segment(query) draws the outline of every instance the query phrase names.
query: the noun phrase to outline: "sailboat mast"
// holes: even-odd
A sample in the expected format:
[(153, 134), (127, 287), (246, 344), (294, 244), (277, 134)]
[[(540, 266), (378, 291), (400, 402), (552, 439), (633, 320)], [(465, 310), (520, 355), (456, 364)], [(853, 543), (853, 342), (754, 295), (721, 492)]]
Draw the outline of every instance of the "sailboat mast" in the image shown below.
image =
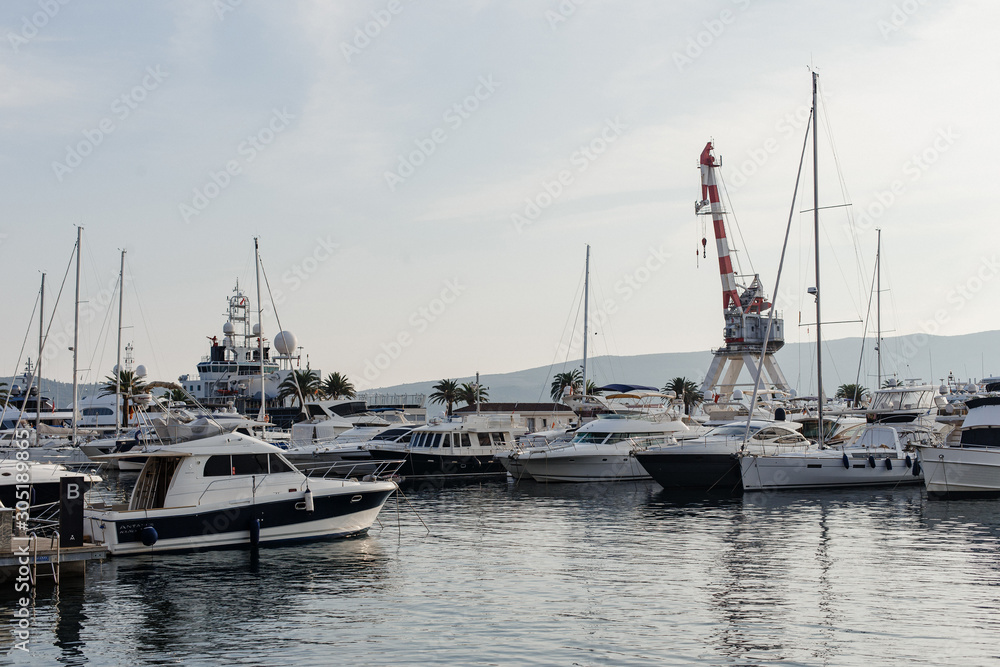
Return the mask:
[(876, 288), (877, 308), (877, 343), (876, 347), (877, 357), (877, 388), (881, 388), (882, 384), (882, 373), (881, 350), (882, 341), (881, 334), (881, 314), (880, 305), (881, 301), (880, 272), (881, 231), (877, 228), (877, 245), (876, 264), (877, 284)]
[(76, 269), (74, 315), (73, 361), (72, 366), (73, 370), (72, 385), (72, 409), (73, 413), (72, 426), (72, 441), (73, 445), (77, 443), (78, 421), (78, 356), (79, 322), (80, 284), (80, 267), (82, 227), (78, 227), (76, 246)]
[(812, 79), (813, 137), (814, 222), (815, 270), (816, 292), (815, 296), (816, 310), (817, 377), (818, 395), (818, 443), (821, 448), (824, 442), (823, 423), (823, 404), (824, 400), (822, 374), (821, 302), (819, 238), (818, 169), (818, 124), (817, 91), (818, 73), (812, 72)]
[(44, 331), (44, 308), (45, 278), (46, 274), (43, 271), (41, 279), (39, 310), (39, 337), (38, 354), (35, 369), (35, 374), (37, 378), (38, 394), (38, 398), (36, 401), (36, 407), (35, 430), (37, 434), (40, 423), (42, 390), (41, 385), (42, 359)]
[(260, 367), (260, 406), (258, 414), (258, 419), (263, 422), (266, 415), (264, 379), (263, 333), (262, 320), (262, 306), (260, 280), (259, 243), (259, 237), (254, 237), (255, 255), (256, 285), (258, 308), (258, 352)]
[(121, 359), (123, 295), (123, 282), (125, 253), (124, 248), (121, 252), (119, 283), (118, 333), (117, 336), (117, 357), (115, 370), (116, 380), (116, 405), (115, 409), (116, 421), (116, 434), (120, 431), (122, 418), (121, 411), (121, 376), (122, 372)]
[(588, 326), (589, 316), (589, 267), (590, 247), (588, 243), (586, 247), (585, 280), (584, 302), (583, 345), (583, 356), (582, 373), (583, 389), (582, 394), (585, 398), (587, 395), (587, 384), (588, 380), (587, 369)]

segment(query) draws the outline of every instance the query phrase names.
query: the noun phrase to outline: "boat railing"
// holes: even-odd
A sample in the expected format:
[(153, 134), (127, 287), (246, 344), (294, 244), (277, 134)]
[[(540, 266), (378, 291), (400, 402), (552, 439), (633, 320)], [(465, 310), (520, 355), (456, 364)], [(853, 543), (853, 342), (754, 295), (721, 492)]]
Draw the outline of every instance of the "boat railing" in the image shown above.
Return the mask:
[(365, 481), (384, 480), (394, 480), (405, 459), (392, 460), (342, 461), (315, 466), (301, 467), (300, 469), (308, 478), (317, 479), (337, 478), (342, 479), (361, 479)]

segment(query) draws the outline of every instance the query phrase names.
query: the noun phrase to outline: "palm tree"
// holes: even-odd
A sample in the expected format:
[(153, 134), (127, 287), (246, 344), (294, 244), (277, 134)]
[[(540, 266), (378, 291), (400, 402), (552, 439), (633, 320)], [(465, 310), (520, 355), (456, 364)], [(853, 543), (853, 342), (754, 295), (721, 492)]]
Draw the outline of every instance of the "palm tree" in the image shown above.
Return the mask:
[(666, 384), (662, 390), (666, 392), (671, 391), (684, 402), (685, 415), (689, 415), (692, 407), (703, 401), (703, 396), (695, 382), (688, 380), (684, 377), (675, 377)]
[(574, 370), (555, 374), (552, 382), (550, 395), (553, 401), (559, 402), (563, 395), (564, 390), (570, 386), (574, 391), (580, 387), (582, 383), (582, 375), (579, 369)]
[(592, 396), (597, 396), (604, 392), (600, 389), (599, 389), (596, 383), (591, 380), (587, 380), (587, 395)]
[(868, 395), (868, 389), (858, 384), (843, 384), (838, 387), (835, 398), (846, 398), (850, 400), (852, 407), (858, 406), (862, 401), (864, 396)]
[(318, 395), (321, 390), (321, 385), (319, 375), (308, 367), (304, 370), (295, 369), (278, 385), (278, 399), (283, 400), (291, 395), (297, 400), (300, 408), (304, 398), (312, 397)]
[(355, 397), (355, 388), (346, 375), (336, 372), (331, 372), (322, 383), (322, 391), (327, 398), (334, 399), (345, 398), (349, 399)]
[(457, 390), (456, 401), (464, 402), (470, 406), (488, 401), (488, 389), (475, 383), (463, 383)]
[(121, 413), (123, 426), (128, 427), (131, 415), (129, 409), (130, 397), (146, 392), (146, 386), (139, 377), (135, 375), (134, 371), (121, 370), (117, 376), (106, 376), (105, 380), (101, 387), (101, 396), (115, 395), (120, 390), (122, 400)]
[(446, 408), (446, 416), (451, 416), (453, 404), (459, 399), (458, 395), (459, 387), (456, 381), (451, 379), (443, 379), (432, 387), (434, 391), (428, 396), (432, 403), (445, 404)]
[(161, 395), (162, 399), (169, 402), (176, 402), (191, 403), (191, 397), (182, 389), (175, 388), (171, 389), (167, 389), (165, 393)]

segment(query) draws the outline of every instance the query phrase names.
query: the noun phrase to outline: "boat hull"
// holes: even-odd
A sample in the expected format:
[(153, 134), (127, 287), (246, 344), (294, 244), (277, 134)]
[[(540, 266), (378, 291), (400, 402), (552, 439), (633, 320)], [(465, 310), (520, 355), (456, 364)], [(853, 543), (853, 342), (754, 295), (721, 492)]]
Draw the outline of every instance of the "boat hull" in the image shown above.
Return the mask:
[[(398, 472), (407, 483), (426, 481), (439, 481), (456, 482), (506, 479), (507, 471), (498, 459), (492, 453), (479, 455), (431, 454), (409, 450), (405, 454), (404, 462)], [(374, 448), (369, 450), (373, 460), (398, 460), (401, 456), (401, 451), (389, 449), (383, 450)]]
[[(876, 458), (874, 468), (870, 463), (866, 454), (849, 456), (849, 469), (843, 465), (843, 457), (802, 455), (774, 456), (745, 455), (741, 457), (742, 484), (745, 491), (820, 488), (846, 488), (876, 486), (892, 486), (902, 484), (915, 484), (923, 482), (920, 474), (914, 475), (914, 467), (906, 465), (905, 459), (884, 456)], [(892, 467), (885, 467), (887, 459)]]
[[(309, 512), (302, 494), (288, 499), (257, 503), (250, 501), (203, 506), (149, 510), (86, 510), (85, 515), (85, 533), (98, 542), (104, 542), (112, 555), (121, 555), (209, 549), (236, 546), (250, 546), (254, 523), (259, 520), (259, 545), (289, 541), (352, 536), (367, 532), (387, 499), (397, 489), (393, 483), (386, 482), (376, 489), (352, 490), (325, 495), (314, 495), (314, 510)], [(156, 541), (150, 545), (142, 543), (143, 532), (148, 526), (156, 530)]]
[(993, 498), (1000, 497), (1000, 448), (919, 447), (921, 466), (923, 470), (925, 488), (930, 499), (978, 498)]
[(522, 465), (529, 476), (538, 482), (613, 482), (650, 480), (650, 474), (631, 455), (618, 453), (559, 456), (537, 455), (522, 460)]
[(684, 453), (672, 451), (661, 451), (636, 452), (634, 456), (654, 480), (662, 486), (665, 491), (688, 492), (706, 492), (731, 495), (738, 495), (742, 493), (740, 461), (735, 453)]

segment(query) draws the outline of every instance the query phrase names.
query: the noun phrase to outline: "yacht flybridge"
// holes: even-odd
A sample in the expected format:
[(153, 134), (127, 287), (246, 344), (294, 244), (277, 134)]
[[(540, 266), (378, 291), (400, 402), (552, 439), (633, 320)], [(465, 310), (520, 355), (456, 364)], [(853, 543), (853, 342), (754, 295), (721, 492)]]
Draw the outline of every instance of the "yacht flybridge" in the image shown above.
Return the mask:
[(333, 479), (307, 476), (289, 463), (277, 447), (245, 435), (225, 434), (144, 451), (146, 459), (127, 505), (95, 505), (85, 509), (85, 535), (105, 544), (112, 555), (200, 549), (332, 537), (345, 537), (364, 533), (370, 528), (388, 497), (398, 488), (391, 478), (400, 461), (386, 461), (381, 469), (359, 481), (355, 478)]

